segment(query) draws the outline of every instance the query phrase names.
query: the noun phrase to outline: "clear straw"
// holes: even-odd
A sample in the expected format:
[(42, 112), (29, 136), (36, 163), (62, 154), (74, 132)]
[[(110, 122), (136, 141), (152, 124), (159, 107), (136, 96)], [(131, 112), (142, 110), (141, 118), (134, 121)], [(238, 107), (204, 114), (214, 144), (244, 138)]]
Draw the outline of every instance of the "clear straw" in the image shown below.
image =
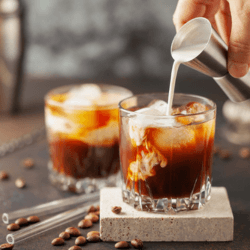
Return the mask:
[(6, 235), (6, 241), (10, 244), (15, 244), (22, 241), (34, 236), (50, 230), (54, 228), (83, 216), (83, 214), (87, 212), (89, 208), (90, 205), (98, 205), (100, 201), (93, 203), (89, 202), (83, 206), (64, 212), (38, 223), (16, 232), (11, 234)]
[(3, 213), (2, 217), (3, 223), (8, 224), (15, 219), (33, 215), (39, 216), (52, 214), (63, 211), (67, 210), (70, 206), (82, 204), (85, 202), (92, 201), (96, 201), (97, 198), (99, 198), (99, 191), (90, 194), (86, 194), (78, 196), (74, 196), (69, 198), (66, 198), (50, 202), (36, 206), (19, 210), (8, 213)]

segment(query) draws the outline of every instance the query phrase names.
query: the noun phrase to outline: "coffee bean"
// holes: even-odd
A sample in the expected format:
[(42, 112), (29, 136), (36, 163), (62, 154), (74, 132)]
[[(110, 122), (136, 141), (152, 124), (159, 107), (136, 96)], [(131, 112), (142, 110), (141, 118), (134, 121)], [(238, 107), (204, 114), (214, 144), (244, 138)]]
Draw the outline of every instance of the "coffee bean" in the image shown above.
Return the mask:
[(89, 213), (97, 211), (95, 207), (93, 205), (89, 207), (88, 212)]
[(14, 246), (15, 245), (11, 244), (6, 243), (1, 245), (0, 244), (0, 249), (3, 250), (12, 250)]
[(23, 160), (23, 166), (28, 169), (32, 168), (34, 165), (34, 160), (31, 158), (25, 158), (27, 159)]
[(33, 224), (39, 222), (40, 220), (38, 216), (29, 216), (27, 219), (30, 224)]
[(119, 241), (121, 242), (117, 242), (115, 245), (115, 248), (120, 249), (124, 249), (129, 248), (129, 243), (125, 241)]
[(93, 224), (91, 220), (87, 219), (85, 219), (81, 220), (78, 224), (78, 227), (84, 229), (84, 228), (88, 228), (92, 226)]
[(99, 242), (100, 240), (100, 236), (96, 234), (94, 234), (87, 237), (88, 242)]
[(24, 179), (20, 178), (19, 178), (17, 179), (16, 179), (15, 183), (16, 187), (20, 188), (20, 189), (25, 187), (26, 185), (26, 183)]
[(20, 227), (24, 226), (27, 226), (29, 224), (27, 219), (25, 218), (20, 218), (16, 220), (15, 223), (16, 225), (17, 223)]
[(57, 238), (53, 239), (54, 240), (50, 243), (55, 246), (60, 246), (64, 244), (64, 239), (60, 238)]
[(87, 241), (92, 242), (99, 242), (100, 240), (100, 233), (97, 231), (90, 231), (89, 233), (88, 231), (87, 237)]
[(12, 223), (13, 224), (9, 224), (7, 227), (8, 230), (11, 231), (16, 231), (20, 229), (20, 226), (18, 224)]
[(85, 237), (81, 236), (80, 236), (76, 238), (75, 243), (76, 245), (80, 246), (81, 245), (85, 245), (87, 241)]
[(94, 223), (99, 221), (99, 217), (95, 214), (93, 213), (89, 213), (89, 214), (85, 216), (85, 220), (86, 219), (90, 220)]
[(116, 206), (112, 207), (112, 212), (116, 214), (120, 214), (120, 213), (122, 209), (120, 206)]
[(87, 237), (92, 235), (96, 235), (100, 236), (100, 233), (97, 231), (91, 231), (87, 233)]
[(96, 207), (96, 211), (100, 211), (100, 206), (98, 204)]
[(65, 240), (69, 240), (71, 237), (69, 233), (67, 232), (63, 232), (59, 234), (59, 237)]
[(7, 172), (3, 171), (0, 171), (0, 180), (5, 180), (9, 178), (9, 174), (8, 176)]
[(82, 250), (82, 248), (78, 246), (73, 246), (68, 249), (69, 250)]
[(239, 154), (241, 158), (245, 159), (250, 158), (250, 149), (245, 147), (244, 147), (240, 149)]
[(231, 156), (231, 152), (225, 149), (219, 151), (219, 156), (221, 159), (225, 159), (225, 160), (230, 158)]
[(94, 215), (100, 216), (100, 211), (97, 211), (93, 213), (96, 214)]
[(220, 147), (216, 145), (214, 145), (213, 150), (213, 152), (215, 155), (219, 153), (220, 151)]
[(137, 249), (142, 249), (143, 247), (143, 242), (139, 239), (135, 239), (131, 241), (131, 245), (135, 247)]
[(73, 227), (69, 227), (64, 231), (67, 232), (71, 235), (71, 236), (76, 237), (80, 236), (81, 234), (79, 230), (77, 228)]

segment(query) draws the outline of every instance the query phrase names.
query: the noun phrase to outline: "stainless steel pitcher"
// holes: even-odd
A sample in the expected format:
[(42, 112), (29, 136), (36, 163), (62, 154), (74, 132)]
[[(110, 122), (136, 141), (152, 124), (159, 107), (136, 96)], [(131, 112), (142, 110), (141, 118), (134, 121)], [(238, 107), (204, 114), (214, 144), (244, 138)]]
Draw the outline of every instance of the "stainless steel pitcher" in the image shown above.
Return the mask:
[(205, 18), (199, 17), (191, 20), (181, 27), (181, 28), (174, 38), (171, 47), (171, 53), (173, 58), (175, 59), (175, 51), (182, 49), (196, 47), (194, 48), (199, 48), (196, 54), (190, 53), (190, 56), (182, 63), (194, 69), (212, 77), (231, 100), (235, 102), (241, 102), (250, 99), (250, 71), (243, 78), (235, 78), (230, 75), (227, 70), (227, 55), (228, 47), (218, 34), (213, 28), (209, 20)]
[(23, 71), (24, 44), (23, 15), (23, 9), (19, 0), (1, 0), (0, 3), (0, 111), (12, 113), (16, 112), (18, 110)]

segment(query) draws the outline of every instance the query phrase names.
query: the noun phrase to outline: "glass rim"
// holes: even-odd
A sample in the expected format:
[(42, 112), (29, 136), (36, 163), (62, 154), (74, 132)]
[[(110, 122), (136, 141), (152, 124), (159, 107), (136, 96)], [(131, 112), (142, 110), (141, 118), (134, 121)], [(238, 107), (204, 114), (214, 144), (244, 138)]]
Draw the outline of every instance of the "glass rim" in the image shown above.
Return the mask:
[(193, 114), (186, 114), (166, 115), (162, 116), (156, 115), (152, 115), (140, 113), (136, 113), (136, 111), (131, 111), (126, 109), (122, 107), (123, 102), (125, 102), (132, 98), (136, 97), (140, 97), (154, 95), (168, 95), (168, 92), (155, 92), (151, 93), (137, 94), (126, 98), (120, 101), (118, 105), (119, 109), (128, 114), (133, 115), (139, 115), (145, 117), (149, 117), (160, 119), (172, 119), (178, 117), (190, 117), (198, 115), (206, 114), (216, 111), (216, 109), (217, 107), (215, 102), (210, 99), (203, 96), (193, 94), (181, 93), (175, 93), (174, 96), (173, 101), (175, 97), (176, 96), (182, 96), (196, 98), (201, 98), (212, 104), (210, 109), (202, 112), (198, 112)]
[[(97, 105), (99, 104), (91, 105), (66, 105), (68, 106), (63, 105), (63, 102), (60, 102), (50, 99), (50, 97), (54, 92), (54, 94), (59, 93), (57, 92), (64, 89), (68, 89), (69, 90), (64, 93), (66, 93), (71, 89), (75, 87), (79, 87), (83, 85), (94, 84), (100, 86), (100, 87), (114, 88), (122, 93), (122, 91), (124, 91), (129, 95), (131, 95), (124, 98), (126, 99), (132, 96), (133, 96), (133, 92), (130, 90), (124, 87), (110, 84), (100, 83), (93, 83), (89, 82), (87, 83), (76, 83), (60, 86), (52, 89), (45, 95), (44, 100), (45, 104), (47, 103), (54, 106), (61, 107), (65, 109), (78, 110), (92, 110), (92, 107), (96, 107), (100, 108), (111, 107), (115, 105), (118, 105), (121, 100), (117, 103), (118, 102), (113, 102), (109, 104), (105, 105)], [(124, 99), (123, 97), (122, 101)], [(115, 107), (118, 108), (118, 107), (119, 106)]]

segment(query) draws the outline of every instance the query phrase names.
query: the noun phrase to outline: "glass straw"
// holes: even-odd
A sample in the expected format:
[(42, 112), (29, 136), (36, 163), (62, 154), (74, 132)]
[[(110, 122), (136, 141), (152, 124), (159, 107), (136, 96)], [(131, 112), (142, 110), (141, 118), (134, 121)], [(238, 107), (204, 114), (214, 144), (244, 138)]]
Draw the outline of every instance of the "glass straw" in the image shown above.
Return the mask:
[(9, 224), (12, 221), (18, 218), (27, 217), (25, 216), (35, 215), (39, 216), (51, 214), (67, 210), (70, 206), (82, 204), (82, 203), (90, 201), (96, 201), (99, 196), (99, 191), (93, 193), (70, 197), (46, 203), (36, 206), (22, 209), (8, 213), (3, 213), (2, 218), (2, 219), (5, 224)]
[[(14, 244), (22, 241), (39, 234), (50, 230), (54, 228), (83, 216), (83, 214), (87, 212), (89, 208), (90, 205), (94, 205), (94, 206), (99, 204), (99, 200), (98, 202), (89, 202), (83, 206), (64, 212), (33, 225), (21, 230), (14, 233), (8, 234), (6, 237), (6, 241), (10, 244)], [(97, 198), (96, 201), (98, 200)]]

